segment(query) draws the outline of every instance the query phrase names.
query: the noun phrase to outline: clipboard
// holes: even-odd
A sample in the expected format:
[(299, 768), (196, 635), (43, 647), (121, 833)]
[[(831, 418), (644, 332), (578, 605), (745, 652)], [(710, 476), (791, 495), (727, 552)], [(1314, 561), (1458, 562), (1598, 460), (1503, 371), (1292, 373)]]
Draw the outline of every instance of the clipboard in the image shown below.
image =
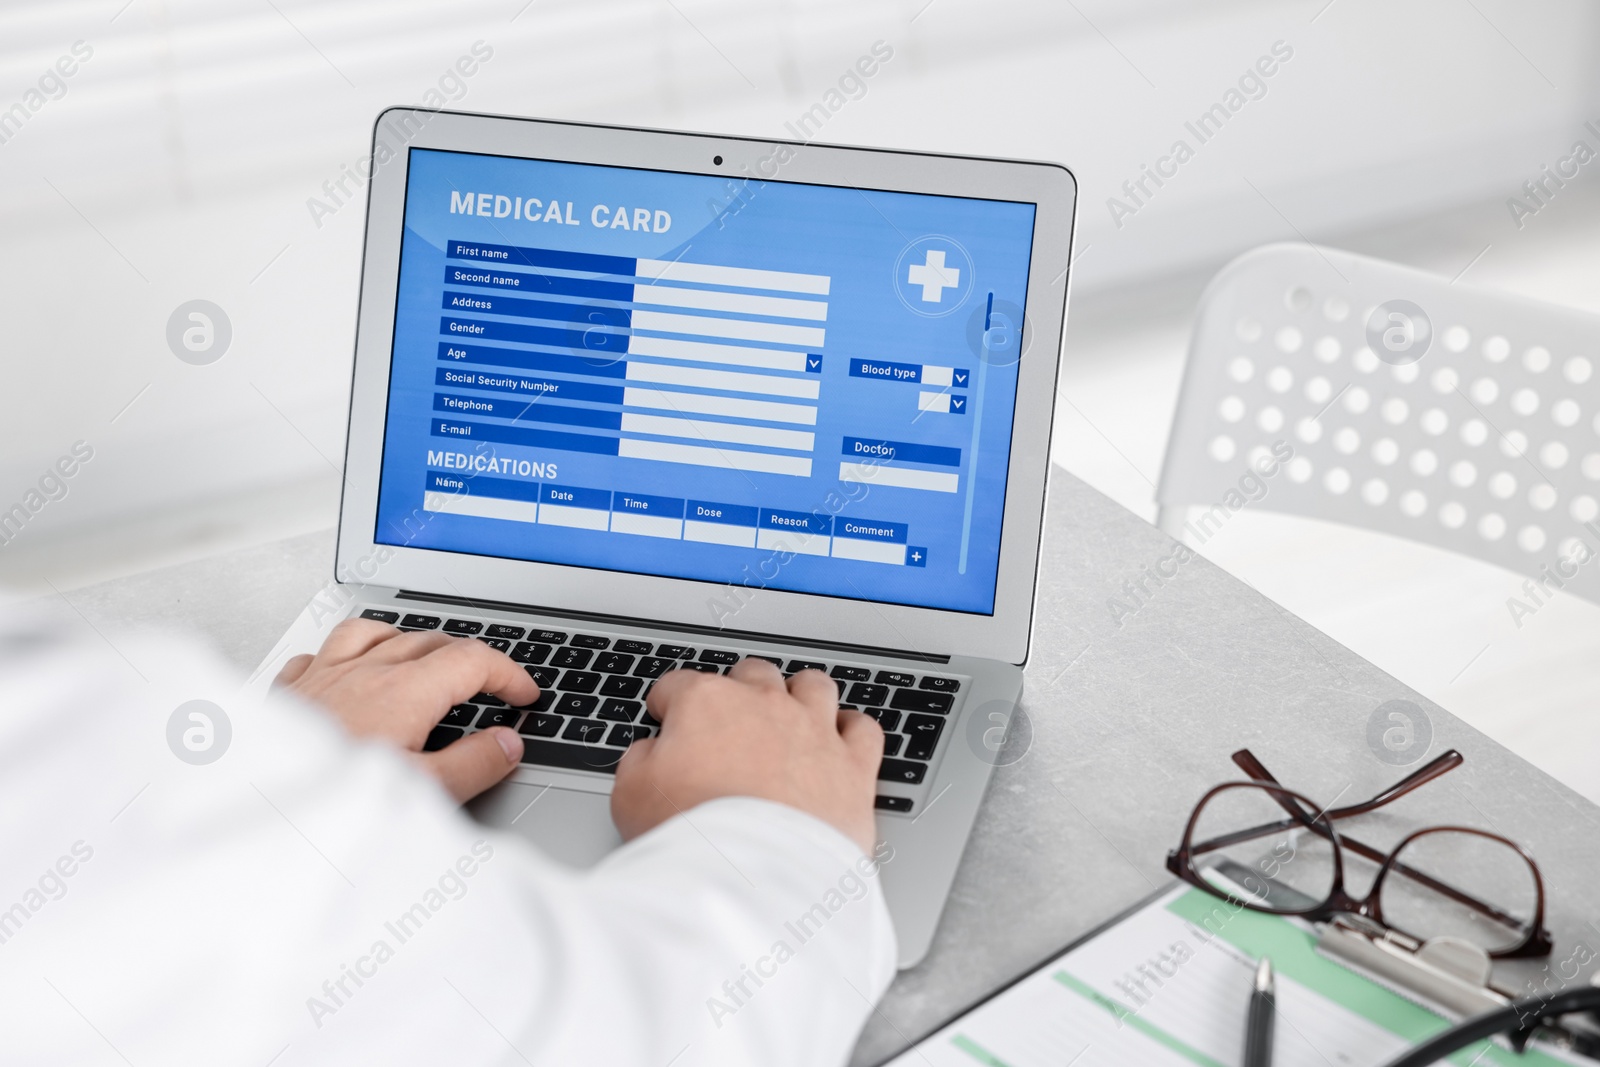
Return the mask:
[[(1233, 1067), (1241, 1062), (1251, 980), (1260, 955), (1272, 956), (1277, 974), (1277, 1028), (1274, 1067), (1378, 1067), (1452, 1023), (1450, 1016), (1317, 952), (1318, 933), (1305, 923), (1236, 907), (1186, 884), (1174, 882), (1054, 952), (1015, 979), (962, 1010), (878, 1067)], [(1520, 1056), (1501, 1044), (1481, 1041), (1457, 1056), (1480, 1067), (1593, 1067), (1595, 1062), (1538, 1042)]]

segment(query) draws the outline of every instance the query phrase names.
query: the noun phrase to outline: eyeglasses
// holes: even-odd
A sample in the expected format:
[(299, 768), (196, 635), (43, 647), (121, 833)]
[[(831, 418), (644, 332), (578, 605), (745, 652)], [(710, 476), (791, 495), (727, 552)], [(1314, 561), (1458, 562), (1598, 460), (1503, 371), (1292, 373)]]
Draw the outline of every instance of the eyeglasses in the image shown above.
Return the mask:
[[(1252, 780), (1219, 784), (1204, 795), (1189, 818), (1180, 846), (1167, 855), (1167, 868), (1181, 880), (1243, 908), (1324, 923), (1339, 915), (1356, 915), (1420, 943), (1442, 935), (1467, 940), (1494, 958), (1522, 958), (1549, 955), (1553, 943), (1544, 925), (1544, 887), (1538, 867), (1525, 848), (1495, 833), (1461, 826), (1435, 826), (1412, 832), (1390, 851), (1380, 850), (1337, 832), (1334, 822), (1377, 810), (1462, 764), (1465, 758), (1453, 748), (1367, 801), (1342, 807), (1324, 807), (1282, 786), (1246, 748), (1231, 757)], [(1346, 851), (1380, 865), (1368, 896), (1358, 900), (1344, 890), (1344, 864)]]

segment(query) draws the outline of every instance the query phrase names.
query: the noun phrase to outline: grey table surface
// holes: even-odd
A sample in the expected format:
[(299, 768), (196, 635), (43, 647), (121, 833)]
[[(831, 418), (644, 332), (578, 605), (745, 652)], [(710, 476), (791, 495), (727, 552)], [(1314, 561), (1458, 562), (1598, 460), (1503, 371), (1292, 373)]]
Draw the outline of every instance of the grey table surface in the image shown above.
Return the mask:
[[(1545, 963), (1503, 964), (1499, 977), (1519, 987), (1585, 948), (1600, 947), (1600, 809), (1204, 559), (1194, 557), (1163, 583), (1144, 582), (1149, 594), (1132, 614), (1114, 615), (1108, 603), (1172, 552), (1172, 540), (1060, 468), (1054, 472), (1044, 540), (1034, 640), (1022, 705), (1027, 720), (1012, 731), (967, 849), (931, 953), (917, 968), (901, 973), (860, 1037), (853, 1064), (876, 1063), (1169, 880), (1162, 864), (1195, 801), (1210, 784), (1239, 777), (1228, 754), (1247, 745), (1290, 787), (1329, 804), (1371, 795), (1408, 772), (1379, 758), (1368, 742), (1368, 722), (1378, 705), (1397, 698), (1417, 705), (1432, 726), (1429, 757), (1453, 746), (1467, 756), (1464, 766), (1384, 810), (1359, 819), (1362, 839), (1382, 847), (1423, 824), (1454, 823), (1491, 829), (1526, 844), (1544, 869), (1556, 953)], [(314, 592), (331, 578), (333, 532), (327, 531), (69, 592), (70, 603), (93, 622), (115, 627), (162, 625), (202, 632), (236, 665), (248, 671), (264, 657)], [(1352, 889), (1363, 890), (1371, 868), (1352, 871)]]

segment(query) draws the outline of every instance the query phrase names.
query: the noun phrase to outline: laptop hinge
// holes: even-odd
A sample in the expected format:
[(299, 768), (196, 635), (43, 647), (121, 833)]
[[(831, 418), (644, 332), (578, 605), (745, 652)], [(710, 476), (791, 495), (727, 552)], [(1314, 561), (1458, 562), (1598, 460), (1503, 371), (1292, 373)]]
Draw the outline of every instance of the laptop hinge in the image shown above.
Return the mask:
[(678, 633), (694, 633), (732, 641), (777, 644), (942, 664), (950, 662), (950, 655), (884, 647), (825, 641), (782, 635), (690, 624), (668, 623), (656, 620), (461, 597), (401, 590), (396, 593), (396, 599), (479, 608), (486, 610), (534, 615)]

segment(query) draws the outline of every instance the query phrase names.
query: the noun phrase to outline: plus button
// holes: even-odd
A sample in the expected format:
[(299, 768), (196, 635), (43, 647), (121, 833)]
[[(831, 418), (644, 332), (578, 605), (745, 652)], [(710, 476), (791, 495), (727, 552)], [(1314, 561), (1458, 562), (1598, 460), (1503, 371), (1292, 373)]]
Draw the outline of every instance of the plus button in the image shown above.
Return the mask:
[(942, 289), (960, 286), (960, 268), (945, 265), (945, 251), (931, 249), (926, 252), (924, 264), (910, 264), (907, 283), (922, 287), (921, 300), (928, 302), (942, 302)]

